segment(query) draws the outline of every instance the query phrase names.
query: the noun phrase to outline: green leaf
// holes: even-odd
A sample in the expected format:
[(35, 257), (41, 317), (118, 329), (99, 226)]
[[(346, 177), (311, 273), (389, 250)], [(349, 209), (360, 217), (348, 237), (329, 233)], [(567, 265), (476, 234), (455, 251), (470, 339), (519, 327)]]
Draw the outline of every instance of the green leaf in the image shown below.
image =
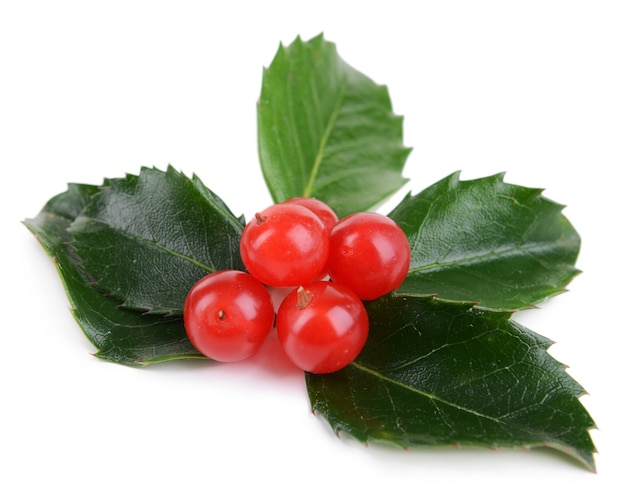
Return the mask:
[(258, 141), (260, 160), (265, 179), (273, 198), (277, 202), (296, 196), (315, 197), (328, 203), (340, 217), (353, 212), (370, 209), (399, 189), (406, 181), (402, 176), (403, 167), (410, 150), (402, 144), (402, 118), (393, 114), (387, 87), (379, 85), (344, 62), (338, 55), (334, 44), (326, 41), (320, 35), (304, 43), (299, 37), (288, 47), (281, 45), (269, 68), (264, 70), (262, 88), (258, 109)]
[(580, 272), (574, 267), (580, 247), (580, 237), (562, 213), (563, 207), (542, 196), (540, 189), (527, 188), (504, 183), (502, 175), (461, 182), (456, 172), (416, 195), (409, 195), (388, 215), (403, 228), (411, 244), (412, 256), (409, 274), (399, 293), (433, 295), (444, 300), (476, 303), (483, 307), (499, 310), (512, 310), (526, 308), (563, 291), (570, 280)]
[(371, 326), (368, 342), (355, 362), (337, 373), (322, 375), (306, 374), (307, 386), (313, 410), (323, 415), (337, 433), (343, 430), (363, 442), (374, 440), (392, 442), (403, 447), (422, 446), (482, 446), (492, 448), (523, 448), (548, 447), (565, 452), (593, 470), (595, 448), (589, 434), (594, 423), (578, 399), (584, 391), (547, 352), (551, 342), (510, 320), (510, 313), (479, 310), (476, 306), (449, 303), (427, 298), (395, 295), (382, 298), (368, 305)]
[(188, 341), (181, 318), (147, 315), (119, 308), (119, 302), (105, 295), (95, 286), (93, 278), (80, 268), (78, 259), (70, 244), (71, 238), (67, 232), (69, 226), (99, 190), (97, 186), (71, 184), (66, 192), (52, 198), (35, 218), (25, 220), (25, 224), (38, 239), (46, 251), (54, 260), (71, 304), (73, 314), (85, 335), (98, 350), (96, 356), (105, 360), (132, 366), (136, 366), (180, 358), (202, 357)]
[(220, 199), (204, 186), (197, 177), (189, 178), (169, 167), (166, 172), (144, 168), (138, 176), (128, 175), (122, 179), (108, 180), (100, 193), (96, 194), (74, 222), (69, 230), (74, 239), (74, 246), (84, 262), (83, 267), (97, 279), (100, 288), (123, 301), (123, 306), (152, 313), (181, 314), (186, 294), (196, 281), (211, 272), (222, 269), (244, 269), (239, 253), (239, 241), (243, 227), (243, 220), (235, 217)]

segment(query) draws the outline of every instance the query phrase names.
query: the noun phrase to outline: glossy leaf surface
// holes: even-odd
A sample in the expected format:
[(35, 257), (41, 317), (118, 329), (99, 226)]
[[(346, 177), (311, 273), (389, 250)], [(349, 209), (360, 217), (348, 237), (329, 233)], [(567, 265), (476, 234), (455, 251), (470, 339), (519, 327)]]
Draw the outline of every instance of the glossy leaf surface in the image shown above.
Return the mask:
[(477, 303), (482, 306), (498, 310), (509, 310), (526, 308), (563, 291), (565, 287), (578, 272), (575, 265), (580, 246), (580, 237), (562, 213), (563, 207), (544, 197), (539, 189), (526, 188), (505, 183), (502, 175), (467, 181), (460, 181), (456, 172), (418, 194), (406, 197), (389, 215), (405, 230), (411, 246), (412, 256), (409, 274), (399, 292), (411, 294), (432, 295), (445, 300)]
[(565, 371), (565, 366), (553, 359), (546, 351), (552, 342), (509, 320), (509, 313), (484, 311), (470, 305), (443, 302), (424, 297), (388, 296), (368, 305), (370, 335), (367, 344), (355, 362), (337, 373), (324, 375), (306, 374), (307, 386), (313, 410), (324, 416), (336, 432), (344, 431), (364, 442), (372, 440), (388, 441), (404, 447), (458, 445), (497, 448), (528, 448), (544, 446), (562, 451), (583, 462), (590, 469), (594, 468), (594, 446), (587, 431), (595, 425), (578, 398), (585, 391)]
[(305, 43), (298, 37), (289, 47), (281, 45), (271, 65), (264, 71), (262, 89), (258, 109), (258, 142), (261, 165), (269, 189), (276, 203), (295, 196), (314, 197), (328, 203), (340, 217), (353, 212), (370, 209), (400, 188), (405, 182), (402, 172), (409, 150), (402, 143), (402, 118), (393, 113), (387, 88), (376, 84), (368, 77), (351, 67), (338, 56), (335, 44), (325, 41), (321, 35)]
[(143, 315), (138, 312), (126, 310), (119, 307), (119, 301), (105, 296), (94, 284), (93, 278), (79, 267), (79, 260), (69, 244), (70, 237), (66, 230), (98, 190), (96, 186), (71, 184), (67, 191), (51, 199), (36, 217), (25, 221), (26, 226), (39, 240), (46, 251), (54, 260), (70, 301), (73, 315), (88, 339), (97, 349), (96, 356), (105, 360), (127, 365), (136, 366), (179, 358), (202, 358), (188, 341), (181, 318), (150, 315)]
[(128, 175), (124, 178), (108, 180), (100, 192), (96, 194), (76, 219), (69, 230), (74, 239), (74, 246), (84, 262), (83, 267), (97, 280), (100, 288), (123, 301), (123, 306), (152, 313), (181, 314), (186, 294), (196, 281), (208, 273), (221, 269), (244, 269), (239, 254), (239, 241), (243, 227), (243, 220), (236, 218), (218, 197), (203, 185), (197, 177), (190, 179), (170, 167), (166, 172), (144, 168), (139, 175)]

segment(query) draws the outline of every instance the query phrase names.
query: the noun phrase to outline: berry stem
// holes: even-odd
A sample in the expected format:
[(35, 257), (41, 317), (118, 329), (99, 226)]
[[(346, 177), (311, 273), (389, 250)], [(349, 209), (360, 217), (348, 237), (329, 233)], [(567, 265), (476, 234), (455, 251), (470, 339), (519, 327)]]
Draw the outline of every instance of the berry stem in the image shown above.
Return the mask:
[(309, 291), (308, 291), (301, 285), (297, 290), (297, 301), (296, 306), (298, 309), (302, 309), (308, 306), (312, 299), (314, 295)]
[(256, 213), (255, 216), (256, 221), (258, 225), (263, 224), (267, 219), (268, 218), (260, 213)]

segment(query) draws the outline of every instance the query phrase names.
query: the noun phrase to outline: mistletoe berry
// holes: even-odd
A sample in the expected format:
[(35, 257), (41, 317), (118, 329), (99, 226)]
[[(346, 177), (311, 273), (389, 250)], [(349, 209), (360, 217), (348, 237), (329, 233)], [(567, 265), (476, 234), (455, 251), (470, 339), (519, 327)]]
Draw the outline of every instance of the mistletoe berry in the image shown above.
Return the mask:
[(326, 203), (318, 199), (307, 197), (296, 197), (285, 201), (284, 203), (300, 205), (314, 212), (323, 222), (329, 233), (338, 221), (337, 213)]
[(273, 327), (274, 317), (273, 303), (267, 289), (249, 274), (234, 270), (224, 270), (209, 274), (197, 282), (188, 293), (184, 307), (184, 325), (189, 339), (196, 349), (206, 356), (214, 360), (225, 362), (239, 361), (248, 358), (257, 352)]
[(371, 212), (360, 212), (348, 216), (339, 221), (331, 232), (328, 271), (332, 280), (344, 284), (352, 289), (362, 300), (374, 300), (399, 287), (407, 276), (411, 258), (411, 252), (408, 240), (400, 226), (389, 218), (380, 214)]
[(329, 244), (329, 233), (320, 218), (308, 208), (295, 204), (280, 203), (270, 206), (255, 216), (244, 228), (240, 243), (240, 251), (243, 262), (248, 272), (261, 282), (268, 285), (277, 287), (286, 286), (298, 286), (320, 277), (323, 273), (328, 258)]
[(289, 294), (281, 304), (277, 313), (276, 326), (279, 340), (285, 352), (295, 365), (306, 371), (318, 374), (332, 373), (350, 364), (358, 355), (365, 344), (369, 330), (368, 315), (362, 302), (349, 288), (336, 283), (325, 281), (317, 281), (300, 287)]

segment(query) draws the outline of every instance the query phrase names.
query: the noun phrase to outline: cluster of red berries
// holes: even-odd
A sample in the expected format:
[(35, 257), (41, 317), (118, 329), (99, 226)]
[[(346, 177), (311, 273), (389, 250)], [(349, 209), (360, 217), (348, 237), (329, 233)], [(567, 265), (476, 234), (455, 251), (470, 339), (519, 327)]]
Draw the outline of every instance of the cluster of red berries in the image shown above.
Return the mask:
[[(399, 287), (407, 275), (410, 262), (410, 247), (404, 232), (392, 219), (377, 213), (367, 212), (354, 213), (340, 220), (327, 204), (312, 198), (295, 198), (266, 208), (244, 227), (240, 243), (240, 253), (247, 272), (232, 270), (219, 271), (208, 275), (195, 284), (188, 294), (184, 308), (184, 323), (190, 341), (204, 355), (218, 361), (241, 361), (257, 352), (275, 324), (279, 341), (288, 357), (303, 370), (319, 374), (337, 371), (352, 362), (363, 348), (369, 332), (368, 316), (363, 301), (375, 299)], [(268, 287), (293, 287), (276, 311)]]

